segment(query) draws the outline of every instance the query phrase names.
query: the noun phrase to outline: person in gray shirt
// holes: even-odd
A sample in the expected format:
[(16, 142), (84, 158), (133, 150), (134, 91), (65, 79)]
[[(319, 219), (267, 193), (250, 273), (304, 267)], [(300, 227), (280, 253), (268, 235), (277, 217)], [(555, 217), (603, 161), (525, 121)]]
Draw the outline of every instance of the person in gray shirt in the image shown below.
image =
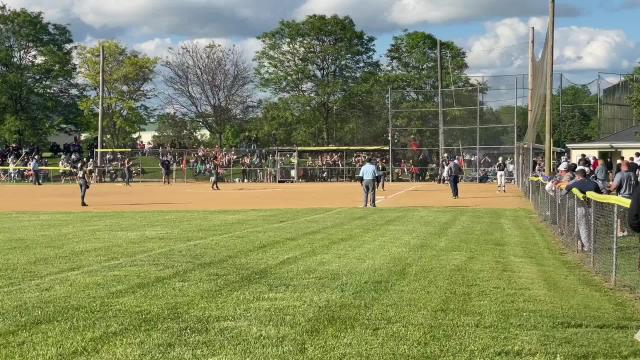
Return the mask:
[(599, 164), (594, 173), (594, 179), (599, 186), (602, 193), (605, 194), (607, 193), (609, 186), (609, 172), (607, 168), (606, 162), (604, 158), (600, 157), (598, 160)]
[(618, 196), (628, 199), (631, 199), (634, 187), (636, 182), (635, 177), (629, 170), (629, 162), (625, 160), (621, 164), (621, 171), (617, 173), (612, 184), (611, 183), (609, 191), (613, 192), (617, 192)]

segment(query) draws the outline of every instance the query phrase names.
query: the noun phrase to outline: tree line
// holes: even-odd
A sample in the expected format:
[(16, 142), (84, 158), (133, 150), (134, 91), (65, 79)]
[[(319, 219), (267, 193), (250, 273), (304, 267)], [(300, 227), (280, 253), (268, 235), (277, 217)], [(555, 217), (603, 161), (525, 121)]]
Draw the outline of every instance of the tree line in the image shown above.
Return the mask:
[[(91, 46), (76, 45), (67, 26), (45, 21), (42, 13), (0, 5), (0, 144), (45, 144), (48, 137), (63, 125), (73, 127), (95, 139), (97, 134), (100, 45), (104, 48), (105, 57), (103, 119), (103, 140), (106, 147), (122, 147), (134, 143), (135, 135), (149, 123), (157, 124), (156, 144), (176, 147), (194, 147), (202, 145), (230, 147), (250, 143), (260, 146), (321, 145), (375, 145), (388, 143), (388, 103), (387, 88), (437, 90), (437, 37), (422, 31), (405, 31), (393, 38), (383, 57), (377, 57), (374, 37), (359, 29), (350, 17), (311, 15), (302, 20), (283, 20), (273, 29), (258, 36), (262, 46), (252, 59), (237, 48), (216, 43), (187, 43), (170, 50), (166, 58), (151, 57), (128, 48), (118, 41), (110, 40)], [(465, 51), (452, 41), (441, 41), (443, 62), (446, 74), (443, 78), (444, 88), (463, 88), (471, 85)], [(593, 126), (594, 114), (571, 111), (558, 117), (556, 144), (586, 140), (596, 132), (580, 132), (575, 129)], [(434, 91), (401, 94), (400, 106), (429, 105), (437, 104)], [(581, 87), (564, 92), (578, 101), (590, 101)], [(509, 109), (487, 109), (486, 117), (497, 116)], [(640, 114), (640, 89), (631, 100)], [(400, 117), (398, 121), (412, 122)]]

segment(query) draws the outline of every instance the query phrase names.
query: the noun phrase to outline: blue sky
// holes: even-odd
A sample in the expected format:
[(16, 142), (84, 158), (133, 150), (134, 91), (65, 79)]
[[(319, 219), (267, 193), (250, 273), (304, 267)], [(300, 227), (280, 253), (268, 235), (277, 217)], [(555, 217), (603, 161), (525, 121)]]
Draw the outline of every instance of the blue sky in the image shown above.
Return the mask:
[[(186, 41), (216, 41), (227, 45), (236, 44), (250, 57), (261, 46), (255, 36), (274, 27), (281, 18), (298, 19), (313, 13), (350, 15), (361, 28), (378, 38), (377, 49), (383, 55), (393, 35), (401, 33), (402, 29), (428, 31), (446, 40), (453, 40), (468, 50), (470, 71), (475, 74), (505, 74), (526, 72), (527, 40), (527, 28), (533, 24), (542, 32), (546, 25), (548, 2), (544, 0), (232, 0), (3, 0), (10, 6), (42, 11), (48, 20), (70, 24), (77, 42), (91, 44), (101, 39), (117, 39), (136, 49), (154, 56), (165, 56), (169, 47), (175, 47)], [(627, 72), (637, 65), (640, 58), (640, 0), (557, 0), (556, 69), (581, 79), (593, 78), (598, 71)], [(544, 34), (538, 33), (540, 43)]]

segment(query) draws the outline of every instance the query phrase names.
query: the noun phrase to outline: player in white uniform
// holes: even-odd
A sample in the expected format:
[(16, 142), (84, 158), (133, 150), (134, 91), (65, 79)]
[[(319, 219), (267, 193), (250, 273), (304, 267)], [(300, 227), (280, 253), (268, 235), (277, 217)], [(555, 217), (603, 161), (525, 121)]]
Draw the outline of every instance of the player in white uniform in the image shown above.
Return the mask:
[(499, 157), (498, 162), (496, 165), (497, 175), (497, 185), (498, 187), (497, 192), (501, 192), (501, 191), (506, 193), (506, 177), (505, 173), (506, 169), (507, 166), (502, 157)]

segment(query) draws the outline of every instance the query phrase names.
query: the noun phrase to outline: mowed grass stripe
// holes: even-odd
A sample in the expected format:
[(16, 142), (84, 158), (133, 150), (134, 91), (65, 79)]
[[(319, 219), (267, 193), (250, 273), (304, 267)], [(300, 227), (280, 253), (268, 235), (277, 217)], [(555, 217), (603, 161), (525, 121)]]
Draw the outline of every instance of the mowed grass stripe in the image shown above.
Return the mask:
[[(263, 219), (265, 213), (260, 213), (256, 219), (255, 213), (244, 211), (237, 215), (218, 217), (209, 212), (204, 218), (194, 214), (190, 215), (190, 222), (195, 215), (204, 226), (193, 232), (182, 233), (185, 228), (179, 227), (173, 229), (163, 223), (163, 219), (170, 219), (169, 224), (175, 223), (179, 215), (174, 218), (167, 214), (161, 215), (159, 219), (152, 219), (147, 223), (141, 222), (136, 224), (141, 231), (132, 229), (126, 221), (110, 221), (97, 225), (84, 227), (83, 219), (76, 219), (77, 229), (57, 226), (62, 231), (54, 237), (35, 236), (26, 229), (13, 228), (8, 221), (4, 229), (0, 224), (0, 231), (6, 230), (6, 234), (15, 234), (9, 246), (4, 249), (0, 248), (7, 257), (3, 270), (15, 274), (12, 267), (31, 270), (23, 273), (23, 278), (13, 278), (13, 284), (0, 285), (0, 291), (10, 291), (36, 283), (45, 282), (57, 277), (66, 276), (96, 269), (105, 266), (111, 266), (145, 257), (212, 240), (212, 238), (225, 238), (239, 235), (273, 226), (285, 226), (291, 223), (308, 221), (317, 217), (341, 211), (337, 209), (320, 212), (316, 211), (291, 220), (283, 219), (274, 214)], [(21, 251), (25, 243), (38, 248), (38, 251), (29, 252), (26, 256), (11, 256), (13, 251)], [(38, 272), (33, 271), (43, 266), (46, 270), (51, 269), (51, 261), (59, 262), (63, 266), (56, 267), (54, 273)], [(35, 217), (29, 221), (21, 221), (20, 226), (27, 228), (31, 226), (37, 227), (39, 217)], [(261, 223), (259, 227), (253, 226), (254, 221)], [(88, 237), (95, 237), (94, 241), (86, 241)], [(154, 225), (160, 225), (161, 229), (154, 229)], [(103, 255), (97, 262), (96, 255)], [(27, 276), (31, 276), (34, 280), (28, 280)], [(212, 222), (206, 225), (211, 218)], [(248, 219), (252, 221), (241, 221)]]
[[(42, 239), (0, 237), (0, 249), (12, 248), (12, 254), (23, 253), (28, 261), (12, 260), (13, 268), (0, 272), (0, 283), (11, 283), (10, 277), (20, 277), (20, 266), (29, 266), (35, 258), (45, 261), (40, 270), (47, 274), (104, 260), (106, 248), (129, 261), (97, 267), (16, 289), (0, 297), (0, 358), (89, 358), (112, 359), (145, 358), (474, 358), (640, 358), (640, 348), (631, 338), (640, 325), (640, 314), (634, 301), (609, 290), (562, 252), (554, 239), (524, 210), (403, 209), (345, 209), (337, 212), (292, 210), (206, 213), (181, 213), (91, 214), (82, 214), (94, 235), (71, 241), (48, 255), (51, 245), (39, 251)], [(72, 234), (66, 215), (38, 215), (37, 223)], [(140, 230), (115, 236), (106, 236), (115, 223)], [(88, 243), (63, 265), (52, 257)], [(215, 217), (227, 235), (251, 227), (259, 229), (216, 238)], [(12, 215), (12, 223), (29, 223), (29, 215)], [(154, 246), (177, 246), (172, 251), (148, 252)], [(145, 246), (139, 238), (150, 233), (158, 233)], [(276, 222), (306, 217), (315, 217), (277, 226)], [(177, 238), (165, 239), (164, 228), (176, 233)], [(13, 228), (2, 219), (0, 230)], [(114, 248), (103, 242), (118, 243)]]

